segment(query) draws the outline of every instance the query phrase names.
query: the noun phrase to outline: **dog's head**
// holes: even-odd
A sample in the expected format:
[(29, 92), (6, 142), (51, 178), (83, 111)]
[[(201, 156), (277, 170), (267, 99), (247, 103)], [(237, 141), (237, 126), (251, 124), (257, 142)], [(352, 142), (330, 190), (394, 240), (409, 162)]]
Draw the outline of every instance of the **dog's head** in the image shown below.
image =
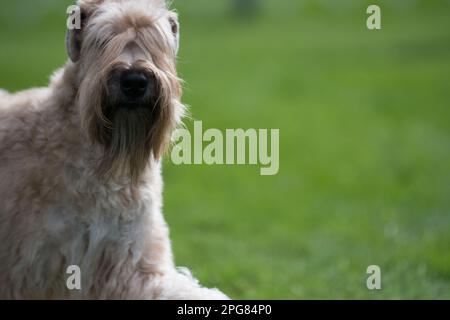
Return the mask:
[(176, 72), (176, 55), (178, 50), (179, 28), (176, 14), (168, 9), (164, 0), (79, 0), (78, 4), (81, 10), (81, 29), (68, 30), (67, 41), (68, 54), (76, 69), (78, 90), (77, 99), (81, 114), (82, 124), (92, 142), (100, 144), (104, 150), (102, 161), (99, 165), (100, 174), (109, 177), (118, 174), (129, 174), (134, 182), (144, 170), (151, 158), (159, 159), (169, 143), (172, 132), (181, 120), (185, 108), (181, 103), (181, 84)]

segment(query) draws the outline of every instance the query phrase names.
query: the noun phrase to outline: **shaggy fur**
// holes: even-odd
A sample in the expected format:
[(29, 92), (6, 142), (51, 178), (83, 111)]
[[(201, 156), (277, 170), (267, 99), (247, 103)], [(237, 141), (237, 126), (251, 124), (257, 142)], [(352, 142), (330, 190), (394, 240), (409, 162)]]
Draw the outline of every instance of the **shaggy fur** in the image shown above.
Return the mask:
[[(167, 226), (161, 213), (162, 187), (160, 158), (168, 144), (172, 133), (181, 120), (184, 108), (180, 101), (181, 90), (175, 67), (178, 44), (178, 24), (176, 14), (168, 10), (163, 0), (79, 0), (83, 15), (82, 30), (68, 31), (67, 44), (70, 59), (64, 68), (55, 73), (48, 88), (34, 89), (13, 94), (0, 90), (0, 298), (19, 299), (226, 299), (225, 295), (215, 289), (202, 288), (188, 273), (180, 271), (174, 266)], [(129, 109), (122, 107), (115, 77), (130, 68), (139, 68), (155, 81), (146, 99)], [(77, 264), (81, 269), (82, 290), (69, 290), (66, 286), (66, 267)]]

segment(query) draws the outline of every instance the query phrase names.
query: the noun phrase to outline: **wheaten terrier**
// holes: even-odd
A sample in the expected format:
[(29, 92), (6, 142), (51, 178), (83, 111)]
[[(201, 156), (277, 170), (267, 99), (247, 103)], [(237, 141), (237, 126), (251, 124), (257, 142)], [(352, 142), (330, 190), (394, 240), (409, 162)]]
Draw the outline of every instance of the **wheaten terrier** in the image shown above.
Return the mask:
[[(161, 212), (162, 197), (161, 156), (169, 143), (171, 135), (183, 116), (180, 81), (176, 72), (176, 57), (178, 46), (178, 28), (177, 15), (168, 9), (164, 0), (78, 0), (81, 11), (81, 28), (67, 32), (67, 48), (70, 59), (64, 68), (55, 73), (48, 88), (34, 89), (13, 94), (0, 90), (0, 298), (19, 299), (39, 298), (124, 299), (226, 299), (219, 290), (202, 288), (187, 272), (181, 272), (174, 265), (167, 227)], [(81, 269), (81, 288), (67, 288), (67, 268), (74, 265)]]

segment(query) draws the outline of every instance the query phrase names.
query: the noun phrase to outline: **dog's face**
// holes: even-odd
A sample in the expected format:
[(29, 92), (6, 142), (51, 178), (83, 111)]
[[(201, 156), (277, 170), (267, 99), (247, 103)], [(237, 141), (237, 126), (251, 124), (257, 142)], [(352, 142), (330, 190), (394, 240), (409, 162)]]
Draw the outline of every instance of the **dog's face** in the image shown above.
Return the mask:
[(80, 109), (83, 128), (87, 131), (92, 142), (101, 144), (104, 149), (104, 155), (98, 169), (103, 176), (112, 176), (118, 174), (129, 174), (133, 180), (137, 179), (148, 163), (151, 157), (158, 159), (168, 144), (172, 132), (181, 120), (184, 108), (180, 101), (181, 95), (180, 81), (176, 72), (176, 55), (178, 50), (179, 28), (176, 14), (168, 10), (163, 0), (79, 0), (82, 18), (81, 30), (68, 31), (67, 44), (69, 56), (77, 69), (78, 103)]

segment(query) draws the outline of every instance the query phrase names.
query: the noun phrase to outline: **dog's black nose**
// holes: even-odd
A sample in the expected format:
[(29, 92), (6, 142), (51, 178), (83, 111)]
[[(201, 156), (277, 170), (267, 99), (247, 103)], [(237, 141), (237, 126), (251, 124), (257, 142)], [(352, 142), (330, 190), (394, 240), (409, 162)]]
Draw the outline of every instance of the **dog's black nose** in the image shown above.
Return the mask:
[(121, 77), (120, 82), (121, 90), (127, 97), (132, 98), (139, 98), (143, 96), (146, 92), (149, 84), (149, 80), (145, 73), (137, 71), (126, 71)]

